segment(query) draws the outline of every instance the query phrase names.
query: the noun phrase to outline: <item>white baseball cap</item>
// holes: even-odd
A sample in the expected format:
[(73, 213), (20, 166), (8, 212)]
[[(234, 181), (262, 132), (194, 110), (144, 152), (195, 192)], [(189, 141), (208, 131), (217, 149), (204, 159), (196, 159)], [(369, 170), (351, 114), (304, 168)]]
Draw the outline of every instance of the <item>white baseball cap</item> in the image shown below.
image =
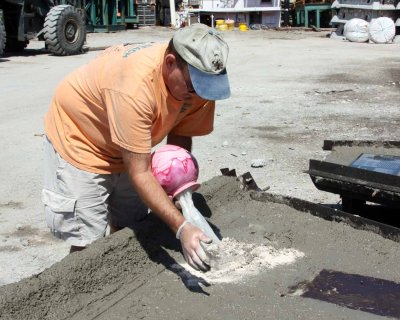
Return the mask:
[(173, 37), (173, 42), (175, 49), (184, 60), (188, 63), (188, 67), (190, 78), (197, 95), (207, 100), (221, 100), (230, 97), (230, 89), (226, 66), (229, 49), (227, 44), (222, 38), (220, 33), (215, 29), (211, 28), (204, 24), (196, 23), (178, 30)]

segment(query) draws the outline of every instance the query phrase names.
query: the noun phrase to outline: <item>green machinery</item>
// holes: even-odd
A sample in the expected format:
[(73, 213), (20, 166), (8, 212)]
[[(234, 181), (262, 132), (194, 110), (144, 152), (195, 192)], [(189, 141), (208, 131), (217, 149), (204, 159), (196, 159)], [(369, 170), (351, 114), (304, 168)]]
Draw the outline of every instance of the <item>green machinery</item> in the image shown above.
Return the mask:
[(91, 0), (85, 2), (85, 8), (88, 20), (87, 30), (90, 32), (105, 32), (123, 30), (129, 27), (138, 27), (139, 21), (137, 14), (136, 15), (134, 0)]
[(86, 37), (86, 32), (106, 32), (126, 29), (129, 26), (138, 26), (139, 20), (135, 11), (134, 0), (0, 0), (0, 56), (6, 51), (13, 52), (23, 50), (32, 39), (37, 38), (44, 41), (48, 50), (56, 55), (69, 55), (81, 53)]
[(296, 21), (298, 26), (303, 26), (306, 28), (310, 27), (309, 26), (309, 15), (313, 13), (314, 11), (315, 15), (315, 22), (314, 22), (317, 29), (321, 28), (320, 27), (321, 21), (321, 13), (325, 13), (326, 12), (330, 13), (330, 17), (332, 17), (332, 12), (333, 12), (331, 3), (307, 3), (300, 6), (297, 6), (295, 10), (296, 12)]

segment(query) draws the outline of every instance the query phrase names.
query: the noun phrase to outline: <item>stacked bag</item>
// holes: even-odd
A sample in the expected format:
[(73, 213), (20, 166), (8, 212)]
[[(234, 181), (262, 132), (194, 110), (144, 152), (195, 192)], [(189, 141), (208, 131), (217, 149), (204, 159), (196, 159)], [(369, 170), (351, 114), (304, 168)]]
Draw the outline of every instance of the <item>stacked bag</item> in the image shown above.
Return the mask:
[(395, 36), (395, 25), (393, 20), (387, 17), (379, 17), (381, 18), (372, 19), (370, 23), (364, 20), (356, 18), (347, 21), (345, 25), (343, 34), (346, 39), (352, 42), (365, 42), (369, 40), (375, 43), (382, 44), (388, 43), (392, 42)]

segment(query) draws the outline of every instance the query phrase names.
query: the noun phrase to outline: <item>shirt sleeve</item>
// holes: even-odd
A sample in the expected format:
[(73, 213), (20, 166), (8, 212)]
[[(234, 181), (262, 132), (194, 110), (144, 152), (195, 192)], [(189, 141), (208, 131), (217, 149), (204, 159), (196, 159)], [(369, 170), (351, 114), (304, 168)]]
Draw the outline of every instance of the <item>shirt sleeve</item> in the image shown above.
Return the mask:
[(138, 153), (151, 153), (151, 134), (152, 120), (154, 115), (154, 111), (149, 102), (144, 95), (139, 95), (134, 98), (125, 94), (108, 89), (104, 89), (103, 93), (107, 108), (107, 112), (109, 121), (110, 132), (112, 141), (126, 150)]
[[(215, 105), (215, 101), (207, 101), (202, 103), (196, 107), (193, 106), (188, 108), (186, 112), (185, 110), (182, 117), (178, 119), (174, 127), (170, 133), (175, 135), (188, 136), (200, 136), (210, 134), (213, 130), (214, 121)], [(185, 108), (185, 105), (182, 107)]]

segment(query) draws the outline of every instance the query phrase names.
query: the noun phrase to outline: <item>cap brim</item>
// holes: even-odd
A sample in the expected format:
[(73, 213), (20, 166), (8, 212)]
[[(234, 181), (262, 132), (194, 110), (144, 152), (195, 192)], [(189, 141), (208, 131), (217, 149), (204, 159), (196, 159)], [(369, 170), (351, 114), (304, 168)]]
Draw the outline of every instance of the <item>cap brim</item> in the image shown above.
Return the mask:
[(203, 72), (196, 68), (188, 64), (188, 68), (190, 76), (191, 81), (194, 89), (197, 95), (204, 99), (209, 100), (219, 100), (226, 99), (230, 97), (230, 87), (227, 73), (225, 68), (221, 73), (217, 74), (211, 74)]

